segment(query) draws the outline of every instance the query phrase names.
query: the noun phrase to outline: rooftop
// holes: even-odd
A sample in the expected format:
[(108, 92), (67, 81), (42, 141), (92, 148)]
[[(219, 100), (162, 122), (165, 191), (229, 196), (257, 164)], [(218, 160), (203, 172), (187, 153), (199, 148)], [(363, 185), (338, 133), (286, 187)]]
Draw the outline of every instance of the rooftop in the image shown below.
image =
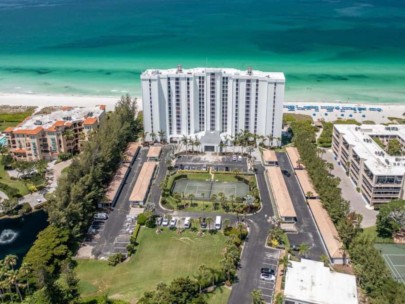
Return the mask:
[[(295, 147), (286, 147), (286, 151), (294, 169), (298, 168), (297, 161), (300, 160), (300, 156), (297, 148)], [(301, 162), (300, 167), (302, 169), (306, 168), (305, 167)]]
[(121, 164), (109, 185), (107, 189), (106, 194), (107, 202), (111, 203), (114, 199), (121, 184), (129, 168), (129, 164), (125, 163), (121, 163)]
[(364, 162), (374, 175), (405, 175), (405, 156), (392, 156), (385, 152), (372, 138), (372, 136), (395, 136), (402, 139), (405, 143), (405, 125), (394, 125), (390, 126), (378, 125), (364, 125), (360, 126), (354, 125), (335, 125), (336, 130), (342, 135), (349, 145), (353, 146), (353, 149), (360, 158), (364, 160)]
[(256, 77), (263, 78), (267, 78), (284, 82), (285, 80), (284, 74), (280, 72), (264, 72), (256, 70), (249, 69), (245, 70), (240, 70), (232, 68), (207, 68), (201, 67), (189, 69), (182, 69), (180, 65), (178, 68), (161, 70), (157, 69), (149, 69), (144, 72), (141, 77), (145, 77), (146, 78), (159, 75), (162, 76), (171, 76), (175, 77), (184, 76), (201, 75), (205, 75), (211, 73), (220, 73), (224, 76), (228, 75), (233, 77), (242, 78)]
[(130, 196), (129, 201), (134, 202), (142, 202), (145, 200), (152, 177), (156, 167), (156, 162), (152, 162), (148, 161), (143, 164), (143, 165)]
[(84, 121), (90, 124), (94, 124), (97, 119), (104, 111), (101, 106), (94, 106), (96, 107), (76, 108), (66, 108), (61, 110), (55, 111), (49, 114), (34, 115), (28, 118), (21, 123), (15, 128), (5, 130), (8, 132), (12, 131), (17, 134), (19, 133), (30, 134), (36, 134), (45, 129), (49, 129), (52, 131), (56, 127), (60, 127), (65, 125), (69, 125), (73, 122), (80, 121)]
[(287, 268), (284, 296), (286, 300), (293, 299), (308, 303), (325, 304), (358, 304), (356, 281), (355, 276), (332, 271), (321, 262), (301, 259), (301, 262), (290, 261), (291, 266)]
[(263, 161), (267, 163), (270, 162), (276, 162), (278, 161), (276, 155), (275, 151), (273, 150), (269, 150), (265, 149), (264, 151), (263, 149)]
[(316, 199), (309, 199), (308, 204), (314, 216), (314, 218), (325, 244), (330, 256), (333, 258), (343, 258), (344, 253), (341, 249), (343, 246), (342, 242), (341, 242), (337, 231), (335, 226), (332, 221), (327, 212), (324, 208), (320, 200)]
[(280, 217), (296, 217), (296, 213), (292, 202), (287, 188), (280, 168), (275, 166), (273, 167), (268, 167), (266, 170), (268, 178), (270, 182), (275, 201)]
[(318, 197), (319, 195), (316, 191), (314, 187), (307, 171), (305, 170), (295, 170), (295, 173), (300, 184), (303, 190), (305, 196), (308, 192), (311, 192), (312, 193), (312, 197)]
[(162, 148), (161, 146), (151, 146), (149, 149), (148, 154), (147, 152), (147, 157), (150, 158), (158, 158), (160, 155)]

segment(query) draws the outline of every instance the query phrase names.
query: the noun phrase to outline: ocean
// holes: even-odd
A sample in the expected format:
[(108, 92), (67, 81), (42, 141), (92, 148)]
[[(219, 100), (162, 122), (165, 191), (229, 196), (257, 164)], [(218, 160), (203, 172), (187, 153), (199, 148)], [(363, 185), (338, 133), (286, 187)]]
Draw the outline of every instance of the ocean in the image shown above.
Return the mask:
[(283, 71), (286, 76), (286, 101), (340, 101), (376, 103), (405, 103), (405, 2), (401, 0), (370, 0), (364, 1), (334, 0), (104, 0), (0, 0), (0, 93), (57, 94), (70, 95), (116, 96), (126, 93), (140, 97), (140, 73), (147, 68), (172, 68), (181, 63), (185, 69), (200, 66), (215, 67), (251, 68), (266, 71)]

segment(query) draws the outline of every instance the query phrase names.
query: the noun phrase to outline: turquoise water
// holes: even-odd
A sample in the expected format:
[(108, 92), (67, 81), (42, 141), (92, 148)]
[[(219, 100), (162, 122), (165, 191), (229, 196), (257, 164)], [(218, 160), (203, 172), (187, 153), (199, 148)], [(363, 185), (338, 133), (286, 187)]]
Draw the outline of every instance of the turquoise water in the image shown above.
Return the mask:
[(133, 95), (140, 95), (139, 75), (145, 68), (169, 68), (181, 64), (185, 67), (205, 66), (245, 68), (251, 66), (255, 69), (285, 72), (287, 79), (286, 100), (378, 102), (397, 103), (405, 102), (405, 3), (401, 0), (375, 0), (358, 2), (333, 0), (153, 0), (0, 0), (0, 93), (66, 94), (115, 96), (127, 92)]

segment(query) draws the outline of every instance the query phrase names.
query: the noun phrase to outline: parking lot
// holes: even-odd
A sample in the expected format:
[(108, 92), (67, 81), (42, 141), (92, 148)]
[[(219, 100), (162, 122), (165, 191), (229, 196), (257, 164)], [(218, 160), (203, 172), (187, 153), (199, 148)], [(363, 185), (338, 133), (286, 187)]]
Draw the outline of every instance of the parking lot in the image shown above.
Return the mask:
[[(274, 270), (275, 274), (277, 274), (279, 257), (280, 252), (276, 249), (270, 248), (264, 248), (264, 255), (262, 261), (262, 268), (269, 268)], [(257, 289), (261, 290), (262, 296), (266, 303), (271, 303), (273, 298), (275, 285), (275, 281), (267, 281), (260, 279), (260, 273), (258, 275)], [(260, 269), (257, 270), (260, 272)]]
[(186, 170), (210, 170), (211, 167), (215, 171), (222, 171), (226, 172), (228, 171), (232, 171), (236, 169), (242, 172), (248, 172), (248, 166), (246, 157), (236, 156), (211, 156), (207, 155), (191, 156), (183, 155), (177, 157), (175, 165), (175, 169)]

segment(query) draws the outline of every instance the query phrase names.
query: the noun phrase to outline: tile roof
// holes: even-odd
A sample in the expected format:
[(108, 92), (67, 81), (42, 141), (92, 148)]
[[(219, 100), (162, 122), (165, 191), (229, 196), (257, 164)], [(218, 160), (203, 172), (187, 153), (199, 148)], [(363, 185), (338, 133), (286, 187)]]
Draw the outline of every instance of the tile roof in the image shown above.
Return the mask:
[(38, 126), (39, 127), (37, 127), (33, 129), (22, 129), (16, 130), (12, 133), (17, 134), (34, 135), (36, 135), (40, 133), (42, 130), (43, 132), (43, 128)]
[(97, 118), (93, 117), (89, 117), (85, 119), (83, 123), (85, 125), (92, 125), (96, 123), (97, 122)]

